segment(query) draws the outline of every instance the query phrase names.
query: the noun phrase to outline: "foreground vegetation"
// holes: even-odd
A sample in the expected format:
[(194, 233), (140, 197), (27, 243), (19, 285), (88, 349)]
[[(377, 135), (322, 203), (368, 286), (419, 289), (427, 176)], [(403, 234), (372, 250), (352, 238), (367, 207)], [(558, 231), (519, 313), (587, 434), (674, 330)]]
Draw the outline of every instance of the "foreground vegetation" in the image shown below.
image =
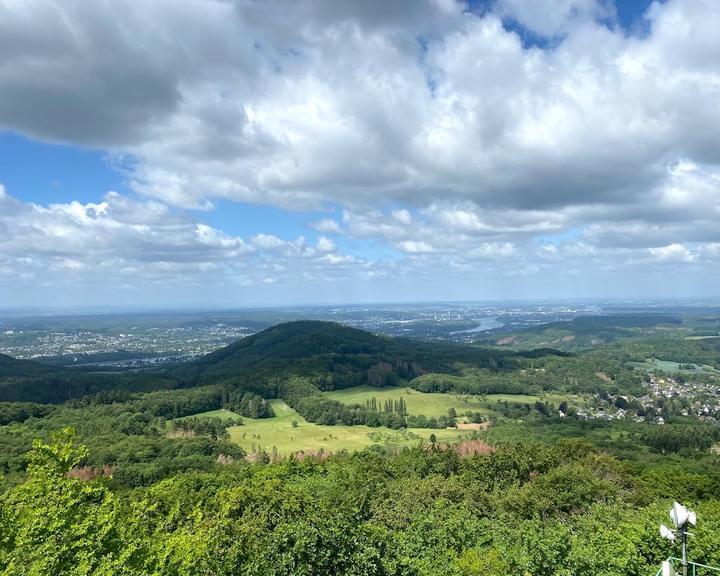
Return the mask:
[(132, 492), (112, 492), (103, 478), (88, 480), (73, 472), (86, 456), (84, 448), (75, 446), (69, 430), (55, 435), (51, 443), (37, 442), (31, 454), (27, 480), (0, 497), (0, 574), (17, 576), (35, 574), (151, 575), (170, 574), (179, 576), (256, 574), (449, 575), (559, 574), (580, 576), (650, 574), (671, 549), (656, 530), (673, 498), (680, 498), (697, 510), (699, 521), (692, 547), (694, 560), (720, 564), (720, 478), (715, 457), (648, 459), (630, 465), (601, 452), (582, 441), (504, 446), (491, 451), (474, 446), (463, 458), (453, 449), (411, 449), (392, 455), (365, 453), (260, 464), (228, 463), (214, 473), (190, 472)]
[[(618, 327), (600, 325), (609, 342), (563, 353), (547, 349), (523, 351), (394, 340), (326, 323), (302, 322), (273, 328), (193, 363), (164, 370), (110, 374), (76, 372), (0, 357), (0, 429), (0, 575), (220, 575), (229, 574), (496, 575), (504, 574), (619, 575), (651, 574), (672, 549), (656, 532), (674, 498), (696, 510), (700, 521), (691, 547), (693, 560), (720, 565), (720, 374), (720, 338), (696, 336), (683, 324), (659, 327), (622, 318)], [(582, 337), (593, 343), (598, 326), (584, 320)]]

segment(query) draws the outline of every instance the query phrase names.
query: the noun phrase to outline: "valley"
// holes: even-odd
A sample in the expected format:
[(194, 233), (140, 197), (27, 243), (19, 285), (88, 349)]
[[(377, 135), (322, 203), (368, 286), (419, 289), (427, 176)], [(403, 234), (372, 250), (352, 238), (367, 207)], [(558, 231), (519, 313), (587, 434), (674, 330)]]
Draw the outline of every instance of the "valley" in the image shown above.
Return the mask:
[[(58, 503), (71, 523), (78, 508), (119, 537), (117, 546), (133, 556), (116, 561), (139, 574), (168, 551), (206, 565), (206, 573), (216, 573), (215, 559), (260, 550), (262, 573), (272, 573), (279, 549), (288, 560), (334, 552), (316, 573), (328, 573), (344, 554), (370, 574), (521, 574), (524, 566), (571, 566), (570, 574), (642, 574), (670, 553), (648, 528), (664, 517), (668, 498), (694, 502), (705, 523), (696, 540), (709, 548), (717, 544), (718, 454), (720, 439), (720, 338), (716, 334), (720, 309), (667, 314), (589, 315), (494, 335), (478, 334), (472, 343), (390, 336), (318, 319), (276, 323), (186, 360), (150, 365), (77, 366), (0, 356), (0, 526), (23, 526), (34, 515), (36, 494)], [(619, 538), (644, 554), (613, 555), (601, 542)], [(561, 551), (559, 556), (536, 557), (529, 534)], [(375, 546), (384, 547), (379, 557), (357, 558)], [(196, 575), (194, 564), (181, 574)], [(466, 547), (457, 534), (474, 542)], [(558, 539), (572, 538), (563, 549)]]

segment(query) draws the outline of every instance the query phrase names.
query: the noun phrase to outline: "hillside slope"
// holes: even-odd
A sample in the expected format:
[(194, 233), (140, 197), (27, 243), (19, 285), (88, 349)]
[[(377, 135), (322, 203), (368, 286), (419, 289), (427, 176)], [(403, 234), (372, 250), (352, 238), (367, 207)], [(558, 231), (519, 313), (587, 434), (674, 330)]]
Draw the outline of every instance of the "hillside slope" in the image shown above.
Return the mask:
[(496, 335), (479, 340), (477, 344), (506, 346), (513, 349), (522, 350), (546, 347), (569, 351), (586, 350), (616, 341), (640, 338), (666, 333), (668, 329), (678, 327), (683, 323), (680, 318), (662, 314), (617, 314), (606, 316), (583, 316), (569, 320), (552, 322), (526, 328), (510, 334)]
[[(408, 378), (430, 371), (454, 373), (457, 362), (485, 367), (500, 368), (512, 363), (513, 354), (450, 343), (427, 342), (375, 335), (361, 330), (326, 321), (296, 321), (275, 326), (216, 351), (194, 362), (175, 369), (173, 373), (187, 385), (191, 381), (198, 384), (227, 379), (265, 393), (274, 378), (288, 374), (311, 376), (322, 389), (344, 388), (367, 383), (373, 368), (388, 375), (388, 383), (395, 377)], [(378, 386), (387, 382), (377, 381)]]
[(0, 378), (21, 377), (26, 377), (51, 374), (60, 372), (63, 369), (28, 360), (20, 360), (4, 354), (0, 354)]
[(117, 374), (81, 372), (0, 356), (0, 401), (57, 403), (108, 390), (120, 390), (142, 392), (160, 389), (196, 387), (211, 384), (224, 384), (230, 389), (240, 389), (257, 393), (266, 398), (278, 397), (280, 384), (290, 376), (306, 377), (317, 390), (342, 389), (365, 384), (386, 386), (430, 372), (456, 375), (461, 365), (495, 370), (516, 368), (518, 356), (535, 356), (557, 353), (551, 350), (520, 352), (441, 342), (431, 342), (375, 335), (365, 331), (331, 322), (319, 321), (297, 321), (274, 326), (209, 354), (195, 361), (165, 369), (155, 369)]

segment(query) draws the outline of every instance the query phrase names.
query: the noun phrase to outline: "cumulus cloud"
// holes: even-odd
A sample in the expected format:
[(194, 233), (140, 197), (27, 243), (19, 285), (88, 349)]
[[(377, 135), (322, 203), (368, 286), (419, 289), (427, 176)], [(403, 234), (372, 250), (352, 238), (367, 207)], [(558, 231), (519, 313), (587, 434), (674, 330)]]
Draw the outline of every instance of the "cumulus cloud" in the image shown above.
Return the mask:
[(328, 238), (320, 237), (316, 246), (308, 246), (303, 237), (285, 240), (271, 234), (256, 234), (249, 242), (203, 223), (196, 222), (167, 206), (151, 200), (136, 201), (111, 191), (100, 203), (69, 202), (45, 206), (20, 202), (5, 192), (0, 197), (0, 268), (28, 281), (49, 283), (106, 284), (124, 282), (163, 283), (180, 281), (208, 284), (221, 280), (244, 285), (262, 283), (272, 274), (281, 274), (285, 281), (303, 277), (333, 280), (329, 270), (336, 271), (338, 264), (363, 263), (342, 253)]
[(652, 258), (658, 261), (665, 262), (695, 262), (696, 256), (689, 251), (686, 247), (681, 244), (675, 243), (664, 247), (656, 248), (650, 248), (649, 251)]
[[(720, 5), (712, 0), (670, 0), (653, 3), (643, 15), (642, 35), (621, 28), (611, 0), (496, 0), (481, 11), (456, 0), (336, 1), (168, 0), (81, 3), (29, 0), (0, 3), (0, 126), (41, 140), (97, 147), (113, 154), (140, 200), (111, 193), (100, 202), (33, 206), (19, 202), (0, 189), (0, 267), (19, 269), (22, 247), (32, 245), (24, 271), (44, 262), (75, 274), (92, 263), (114, 262), (114, 271), (150, 269), (159, 276), (208, 267), (277, 283), (327, 268), (351, 275), (379, 274), (382, 250), (401, 260), (387, 273), (412, 277), (420, 267), (475, 272), (476, 261), (484, 260), (488, 271), (543, 270), (569, 262), (598, 270), (623, 265), (700, 264), (715, 254), (720, 235)], [(193, 220), (177, 208), (211, 210), (218, 200), (261, 203), (299, 211), (343, 214), (308, 223), (325, 237), (310, 241), (273, 230), (244, 239)], [(371, 255), (366, 260), (340, 253), (343, 237)], [(522, 32), (546, 40), (530, 45)]]
[[(462, 3), (446, 0), (387, 4), (314, 2), (191, 0), (183, 3), (126, 1), (124, 5), (22, 2), (0, 7), (0, 46), (6, 62), (0, 70), (0, 125), (44, 139), (95, 144), (134, 158), (132, 181), (138, 191), (176, 205), (203, 207), (217, 197), (308, 209), (329, 200), (346, 205), (392, 199), (420, 206), (447, 198), (524, 210), (601, 203), (622, 205), (640, 198), (667, 178), (667, 167), (683, 158), (714, 167), (719, 161), (718, 70), (720, 7), (710, 0), (673, 0), (653, 6), (646, 15), (650, 32), (641, 38), (606, 24), (615, 14), (611, 3), (592, 0), (501, 1), (483, 14), (468, 13)], [(517, 33), (504, 27), (502, 18), (510, 16), (538, 34), (566, 34), (552, 50), (524, 46)]]
[(611, 1), (585, 0), (536, 0), (529, 2), (522, 0), (499, 0), (496, 4), (496, 8), (501, 15), (511, 18), (519, 23), (528, 30), (545, 37), (553, 37), (559, 34), (567, 32), (570, 27), (579, 24), (598, 21), (613, 21), (616, 17), (615, 8)]
[(332, 219), (327, 218), (311, 223), (311, 227), (320, 232), (327, 233), (336, 234), (342, 231), (341, 227), (338, 222)]
[(402, 250), (411, 254), (417, 254), (430, 253), (434, 252), (434, 248), (428, 243), (423, 241), (409, 240), (398, 243), (398, 247)]

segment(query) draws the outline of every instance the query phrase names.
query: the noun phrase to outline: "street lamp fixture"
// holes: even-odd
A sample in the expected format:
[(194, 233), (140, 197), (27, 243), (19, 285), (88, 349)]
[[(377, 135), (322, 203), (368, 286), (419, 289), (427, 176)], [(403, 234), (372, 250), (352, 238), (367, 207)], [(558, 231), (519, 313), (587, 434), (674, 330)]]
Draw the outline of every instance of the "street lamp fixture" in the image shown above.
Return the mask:
[(697, 521), (695, 512), (689, 511), (689, 509), (675, 501), (669, 513), (676, 530), (673, 530), (664, 525), (660, 525), (660, 536), (673, 542), (679, 537), (681, 542), (682, 550), (682, 575), (687, 576), (688, 572), (687, 545), (687, 535), (693, 535), (688, 532), (689, 525), (695, 526)]

